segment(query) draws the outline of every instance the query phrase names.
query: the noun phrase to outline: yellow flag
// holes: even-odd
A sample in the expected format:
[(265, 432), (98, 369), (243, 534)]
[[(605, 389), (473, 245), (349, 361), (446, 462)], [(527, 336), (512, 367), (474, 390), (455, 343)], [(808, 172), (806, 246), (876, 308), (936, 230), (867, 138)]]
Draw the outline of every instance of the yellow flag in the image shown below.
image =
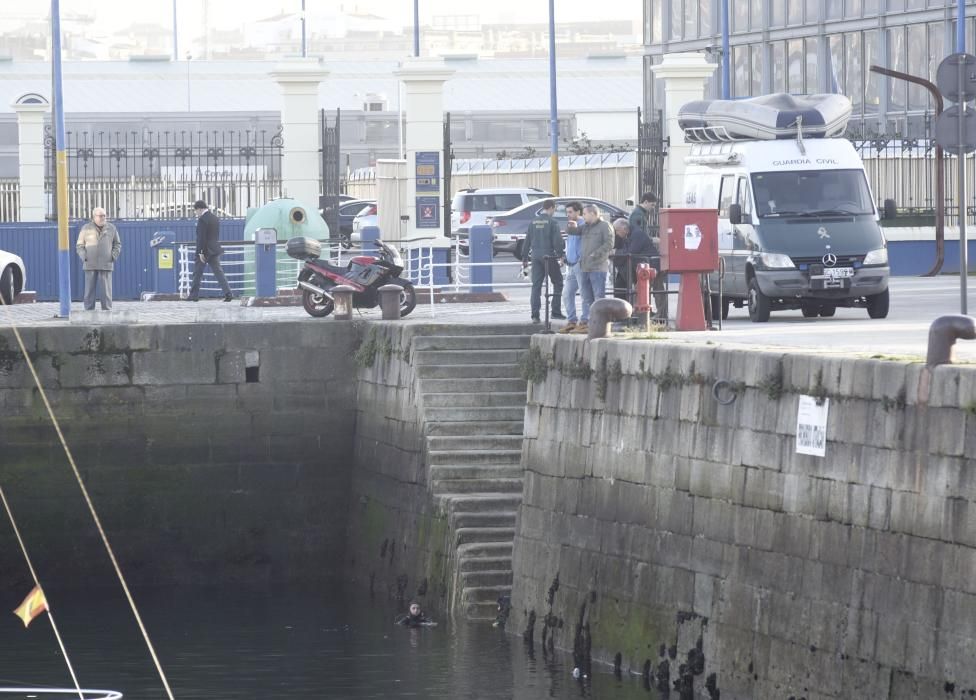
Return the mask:
[(18, 616), (24, 623), (26, 627), (39, 615), (48, 609), (47, 601), (43, 592), (39, 586), (35, 586), (19, 607), (14, 610), (14, 614)]

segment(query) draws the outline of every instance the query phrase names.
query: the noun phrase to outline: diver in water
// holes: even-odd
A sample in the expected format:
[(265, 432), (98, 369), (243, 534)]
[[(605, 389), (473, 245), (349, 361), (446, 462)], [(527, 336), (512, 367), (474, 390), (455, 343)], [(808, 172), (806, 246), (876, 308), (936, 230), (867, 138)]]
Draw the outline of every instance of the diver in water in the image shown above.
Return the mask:
[(405, 615), (403, 615), (397, 619), (396, 623), (400, 625), (411, 627), (430, 626), (437, 624), (425, 616), (420, 606), (416, 601), (411, 601), (408, 610), (410, 611)]

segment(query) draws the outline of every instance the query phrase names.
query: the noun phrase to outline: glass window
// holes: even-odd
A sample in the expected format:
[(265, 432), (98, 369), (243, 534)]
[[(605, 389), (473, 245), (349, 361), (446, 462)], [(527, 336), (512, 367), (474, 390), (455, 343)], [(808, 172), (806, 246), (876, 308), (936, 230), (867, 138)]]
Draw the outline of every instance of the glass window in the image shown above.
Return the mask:
[(752, 201), (748, 179), (744, 177), (739, 177), (737, 202), (740, 205), (744, 221), (751, 215), (752, 209)]
[(735, 201), (736, 191), (736, 175), (726, 175), (722, 178), (720, 195), (718, 216), (721, 218), (727, 218), (729, 205)]
[(852, 100), (856, 112), (863, 111), (863, 105), (864, 95), (863, 91), (864, 79), (864, 71), (861, 36), (860, 32), (853, 32), (845, 34), (846, 77), (845, 84), (845, 92)]
[(732, 97), (752, 96), (749, 64), (750, 50), (750, 46), (733, 46), (732, 51), (733, 68), (732, 83), (730, 89)]
[(663, 42), (662, 21), (662, 0), (650, 0), (651, 4), (651, 44), (659, 44)]
[(763, 47), (759, 44), (751, 45), (751, 72), (752, 88), (749, 94), (756, 95), (762, 94), (763, 88), (763, 71), (768, 70), (763, 59)]
[(683, 15), (682, 0), (670, 0), (670, 40), (677, 40), (682, 38), (683, 20)]
[(772, 57), (773, 79), (772, 92), (778, 92), (787, 91), (785, 65), (786, 67), (785, 43), (781, 41), (772, 42)]
[[(890, 68), (897, 71), (906, 72), (905, 32), (903, 27), (888, 29), (889, 55)], [(906, 108), (907, 100), (906, 81), (888, 78), (889, 110), (902, 110)]]
[(814, 23), (819, 21), (819, 0), (805, 0), (805, 17), (807, 23)]
[(907, 10), (925, 9), (925, 0), (907, 0)]
[(771, 26), (777, 27), (785, 25), (786, 15), (786, 0), (770, 0), (770, 12)]
[(863, 4), (864, 6), (864, 16), (873, 16), (879, 14), (879, 4), (878, 0), (864, 0)]
[(840, 93), (845, 94), (844, 73), (843, 37), (839, 35), (831, 35), (828, 40), (829, 44), (830, 80), (829, 91), (835, 93)]
[[(712, 4), (711, 0), (701, 0), (698, 4), (699, 28), (699, 32), (696, 36), (703, 37), (708, 37), (720, 30), (720, 20), (714, 23), (716, 28), (713, 30), (712, 13)], [(687, 13), (694, 16), (694, 11)]]
[(842, 18), (843, 0), (827, 0), (825, 5), (826, 13), (826, 19), (830, 20)]
[(399, 136), (396, 120), (379, 120), (377, 121), (368, 121), (366, 124), (366, 142), (370, 144), (387, 143), (397, 143)]
[(803, 21), (804, 0), (788, 0), (788, 14), (787, 18), (788, 24), (792, 26), (797, 25), (801, 25)]
[(897, 11), (904, 11), (905, 7), (905, 0), (887, 0), (887, 9), (889, 13)]
[(806, 92), (809, 94), (820, 92), (819, 80), (817, 72), (818, 58), (818, 41), (814, 38), (808, 38), (804, 40), (804, 54), (806, 78)]
[(826, 211), (842, 211), (853, 214), (874, 214), (874, 209), (863, 170), (824, 170), (820, 171), (797, 171), (756, 173), (752, 177), (758, 213), (761, 218), (789, 215), (795, 216)]
[(881, 81), (885, 78), (876, 73), (870, 72), (870, 65), (881, 65), (879, 41), (877, 29), (863, 32), (864, 53), (866, 68), (865, 100), (864, 111), (868, 113), (876, 113), (880, 106)]
[(744, 32), (749, 30), (749, 2), (731, 2), (731, 20), (733, 32)]
[(928, 52), (929, 60), (928, 77), (934, 83), (938, 66), (945, 56), (945, 41), (944, 26), (942, 22), (934, 22), (928, 24)]
[(546, 139), (548, 133), (545, 121), (538, 121), (526, 120), (522, 122), (522, 141), (538, 141)]
[[(917, 68), (927, 66), (929, 57), (926, 50), (926, 42), (927, 26), (922, 24), (912, 24), (907, 27), (908, 66)], [(909, 109), (924, 109), (928, 107), (928, 94), (924, 87), (914, 84), (908, 84), (908, 103)]]
[[(695, 5), (695, 0), (687, 0), (685, 11), (683, 15), (684, 19), (684, 33), (683, 35), (685, 39), (693, 39), (698, 37), (697, 26), (697, 21), (698, 11)], [(705, 0), (706, 3), (711, 0)]]
[(787, 41), (788, 61), (788, 80), (787, 91), (794, 94), (802, 94), (806, 92), (804, 81), (803, 39), (796, 39)]
[(845, 14), (846, 18), (857, 18), (862, 16), (863, 8), (861, 0), (844, 0)]
[(748, 2), (751, 8), (751, 27), (755, 29), (759, 29), (763, 27), (763, 3), (759, 1)]

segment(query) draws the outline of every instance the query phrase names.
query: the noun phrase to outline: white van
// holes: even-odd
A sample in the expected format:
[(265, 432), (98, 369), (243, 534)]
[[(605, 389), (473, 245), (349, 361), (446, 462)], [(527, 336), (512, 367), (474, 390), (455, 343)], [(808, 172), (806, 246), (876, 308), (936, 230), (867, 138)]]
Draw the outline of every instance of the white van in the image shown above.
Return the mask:
[[(870, 318), (886, 318), (889, 305), (887, 248), (861, 160), (847, 138), (816, 138), (781, 140), (746, 140), (692, 144), (684, 182), (684, 205), (690, 208), (711, 208), (719, 211), (719, 251), (724, 268), (722, 304), (716, 294), (712, 300), (713, 316), (727, 317), (729, 305), (748, 306), (750, 318), (756, 322), (768, 321), (771, 310), (800, 309), (805, 317), (832, 316), (838, 306), (866, 308)], [(711, 288), (717, 289), (717, 277), (713, 276)]]

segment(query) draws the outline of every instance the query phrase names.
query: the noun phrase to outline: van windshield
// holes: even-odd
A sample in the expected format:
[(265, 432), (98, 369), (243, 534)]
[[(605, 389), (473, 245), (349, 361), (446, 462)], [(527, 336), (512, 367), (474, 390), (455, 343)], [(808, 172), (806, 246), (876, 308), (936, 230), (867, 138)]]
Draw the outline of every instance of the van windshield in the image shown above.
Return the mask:
[(753, 190), (759, 218), (793, 216), (817, 216), (874, 214), (874, 208), (863, 170), (843, 170), (800, 171), (756, 173), (752, 175)]

